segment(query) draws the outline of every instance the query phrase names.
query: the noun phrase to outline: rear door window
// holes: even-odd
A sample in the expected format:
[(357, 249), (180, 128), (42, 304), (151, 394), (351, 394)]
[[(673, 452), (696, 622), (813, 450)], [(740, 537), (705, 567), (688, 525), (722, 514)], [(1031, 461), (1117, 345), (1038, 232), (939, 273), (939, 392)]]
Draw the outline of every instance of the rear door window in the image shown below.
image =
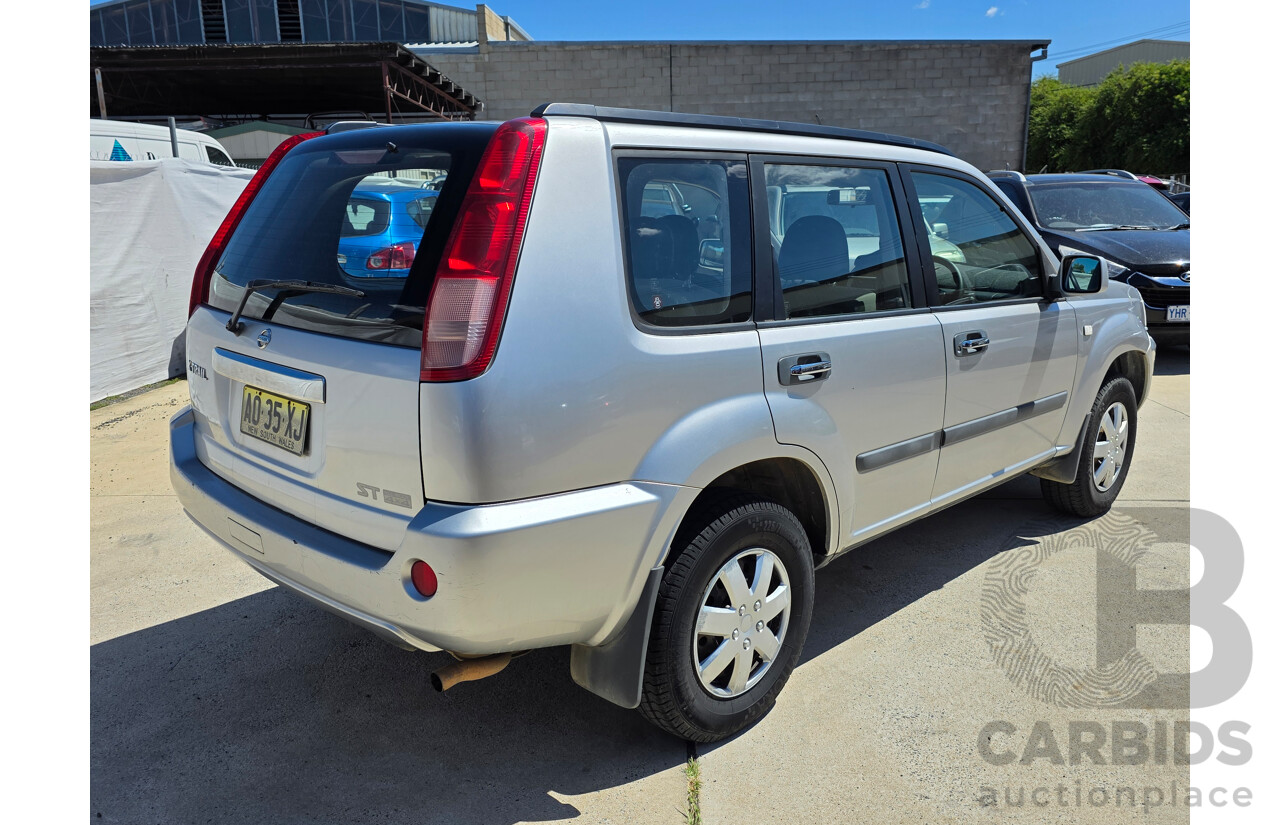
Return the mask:
[(911, 304), (906, 256), (887, 171), (880, 168), (769, 163), (764, 166), (773, 255), (787, 319), (843, 315), (909, 308)]
[(251, 293), (242, 317), (336, 335), (420, 347), (424, 308), (439, 257), (478, 158), (493, 130), (473, 128), (458, 133), (447, 127), (420, 127), (418, 136), (437, 145), (410, 146), (411, 133), (398, 132), (396, 144), (371, 135), (349, 134), (303, 142), (283, 159), (246, 211), (215, 269), (208, 303), (229, 313), (236, 309), (248, 285), (256, 281), (298, 280), (358, 290), (361, 296), (268, 288)]

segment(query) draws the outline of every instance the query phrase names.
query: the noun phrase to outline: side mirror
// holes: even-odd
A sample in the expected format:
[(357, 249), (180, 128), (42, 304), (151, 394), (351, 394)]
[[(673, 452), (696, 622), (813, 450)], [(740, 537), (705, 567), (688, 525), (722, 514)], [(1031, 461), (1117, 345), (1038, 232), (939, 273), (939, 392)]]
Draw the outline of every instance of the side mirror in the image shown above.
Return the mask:
[(1101, 291), (1107, 278), (1106, 262), (1097, 257), (1080, 255), (1068, 255), (1063, 259), (1059, 269), (1061, 290), (1065, 293), (1096, 293)]
[(943, 222), (937, 222), (932, 224), (933, 233), (940, 237), (946, 239), (949, 234), (949, 228), (947, 223)]
[(717, 270), (723, 270), (724, 244), (723, 239), (705, 239), (700, 242), (699, 257), (699, 266), (710, 269)]

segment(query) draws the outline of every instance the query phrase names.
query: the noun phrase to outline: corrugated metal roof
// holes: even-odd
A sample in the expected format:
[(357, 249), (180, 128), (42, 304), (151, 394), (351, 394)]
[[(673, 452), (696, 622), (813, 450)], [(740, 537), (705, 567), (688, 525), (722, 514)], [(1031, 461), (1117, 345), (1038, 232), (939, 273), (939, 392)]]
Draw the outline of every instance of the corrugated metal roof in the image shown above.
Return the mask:
[(1190, 43), (1186, 41), (1144, 39), (1058, 64), (1059, 78), (1063, 83), (1078, 86), (1092, 86), (1098, 84), (1112, 71), (1122, 65), (1127, 66), (1137, 63), (1162, 63), (1190, 57)]
[[(90, 49), (90, 66), (102, 70), (109, 114), (130, 117), (173, 115), (291, 115), (340, 110), (345, 111), (383, 112), (385, 108), (381, 65), (390, 64), (394, 72), (402, 70), (458, 107), (454, 114), (473, 115), (480, 100), (415, 54), (395, 42), (313, 44), (226, 44), (191, 46), (158, 46)], [(91, 115), (97, 112), (97, 88), (92, 70), (89, 76)]]
[(404, 44), (405, 48), (415, 51), (426, 51), (430, 50), (441, 51), (455, 51), (478, 48), (478, 41), (472, 40), (473, 41), (453, 42), (410, 43)]

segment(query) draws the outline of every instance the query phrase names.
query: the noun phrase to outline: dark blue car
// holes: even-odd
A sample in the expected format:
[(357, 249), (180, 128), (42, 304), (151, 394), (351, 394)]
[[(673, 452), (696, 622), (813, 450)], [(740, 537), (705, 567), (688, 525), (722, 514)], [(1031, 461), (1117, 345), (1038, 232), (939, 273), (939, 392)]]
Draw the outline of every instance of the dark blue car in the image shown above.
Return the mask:
[(1148, 330), (1158, 343), (1180, 345), (1190, 343), (1190, 217), (1160, 192), (1143, 182), (1094, 173), (1022, 175), (1016, 172), (998, 171), (987, 174), (1030, 221), (1058, 256), (1083, 253), (1108, 259), (1110, 276), (1137, 288), (1144, 302)]
[(366, 177), (355, 189), (349, 199), (338, 245), (338, 264), (348, 276), (359, 278), (406, 277), (439, 195), (437, 190), (424, 187), (421, 181), (404, 182), (394, 179), (381, 181)]

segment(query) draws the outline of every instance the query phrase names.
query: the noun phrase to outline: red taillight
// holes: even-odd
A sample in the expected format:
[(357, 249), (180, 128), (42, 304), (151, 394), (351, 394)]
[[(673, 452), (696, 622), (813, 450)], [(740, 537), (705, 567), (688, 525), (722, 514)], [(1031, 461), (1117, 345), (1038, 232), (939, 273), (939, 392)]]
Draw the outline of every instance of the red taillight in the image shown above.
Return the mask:
[(420, 560), (414, 562), (411, 567), (411, 579), (416, 590), (423, 596), (429, 598), (437, 593), (438, 583), (436, 572), (425, 562)]
[(485, 151), (465, 197), (447, 243), (436, 274), (424, 324), (421, 369), (421, 381), (452, 381), (472, 378), (484, 372), (491, 363), (503, 322), (546, 133), (546, 121), (527, 118), (507, 121), (498, 128)]
[(401, 242), (377, 251), (369, 256), (366, 262), (366, 269), (374, 270), (407, 269), (411, 267), (415, 256), (415, 245), (411, 242)]
[(189, 302), (189, 317), (202, 304), (206, 302), (214, 268), (217, 264), (228, 241), (246, 210), (268, 177), (288, 151), (298, 144), (308, 139), (321, 136), (322, 132), (313, 132), (290, 137), (280, 143), (258, 170), (237, 199), (208, 245), (195, 270)]

